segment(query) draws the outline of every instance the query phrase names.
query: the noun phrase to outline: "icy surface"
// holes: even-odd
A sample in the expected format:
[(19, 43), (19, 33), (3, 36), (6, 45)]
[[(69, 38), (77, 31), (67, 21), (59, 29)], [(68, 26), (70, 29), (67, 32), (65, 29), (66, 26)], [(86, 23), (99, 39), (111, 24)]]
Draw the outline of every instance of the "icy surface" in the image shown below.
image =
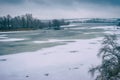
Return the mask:
[[(54, 46), (55, 47), (44, 48), (40, 50), (32, 52), (27, 52), (16, 54), (0, 56), (0, 80), (93, 80), (93, 79), (88, 72), (89, 68), (93, 65), (96, 65), (100, 63), (102, 61), (96, 56), (101, 45), (100, 44), (103, 37), (96, 37), (98, 38), (86, 39), (73, 39), (69, 40), (65, 39), (49, 39), (45, 40), (45, 41), (40, 39), (36, 40), (37, 38), (30, 41), (36, 44), (43, 43), (51, 43), (69, 41), (73, 41), (64, 45)], [(106, 31), (102, 33), (108, 34), (113, 34), (115, 33), (119, 35), (120, 33), (120, 31), (115, 29), (114, 26), (102, 27), (98, 26), (100, 27), (93, 27), (89, 29), (98, 29), (98, 28), (106, 30)], [(22, 38), (7, 38), (0, 39), (0, 42), (8, 42), (12, 43), (10, 41), (18, 41), (25, 40), (27, 39), (20, 37)], [(98, 32), (85, 32), (86, 35), (92, 33), (92, 34), (96, 34)], [(7, 35), (0, 35), (1, 38), (3, 37), (7, 37)], [(35, 33), (31, 35), (41, 35), (36, 33)], [(25, 34), (24, 33), (23, 37), (25, 37), (25, 35)], [(36, 37), (31, 36), (34, 38)], [(27, 35), (29, 35), (30, 34), (26, 34)], [(11, 31), (10, 33), (12, 33)]]
[(29, 52), (18, 54), (2, 56), (1, 55), (0, 59), (6, 59), (6, 61), (1, 61), (0, 64), (0, 78), (3, 80), (26, 80), (27, 78), (30, 80), (81, 80), (92, 80), (90, 76), (89, 74), (88, 76), (88, 72), (89, 66), (90, 68), (92, 64), (98, 64), (99, 62), (98, 57), (97, 59), (96, 54), (100, 46), (99, 41), (102, 38), (95, 38), (97, 39), (81, 40), (65, 45), (59, 46), (44, 49), (34, 52)]
[(7, 35), (0, 35), (0, 39), (7, 38), (8, 38)]
[[(9, 38), (7, 39), (1, 39), (0, 42), (4, 42), (15, 41), (20, 41), (25, 40), (27, 39), (15, 38)], [(6, 37), (1, 37), (4, 38)]]
[(52, 43), (57, 42), (61, 42), (74, 41), (79, 41), (77, 39), (65, 40), (52, 39), (45, 41), (32, 41), (35, 43)]
[(91, 27), (91, 29), (98, 29), (111, 30), (116, 30), (117, 27), (115, 26), (99, 26), (95, 27)]

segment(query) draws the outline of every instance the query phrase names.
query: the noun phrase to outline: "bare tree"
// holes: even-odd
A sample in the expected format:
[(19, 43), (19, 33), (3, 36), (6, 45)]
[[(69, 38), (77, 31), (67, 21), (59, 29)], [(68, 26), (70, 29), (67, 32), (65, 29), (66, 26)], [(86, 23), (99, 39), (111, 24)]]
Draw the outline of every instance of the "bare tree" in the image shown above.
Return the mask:
[(117, 39), (116, 35), (106, 35), (103, 40), (102, 43), (102, 47), (101, 47), (99, 52), (98, 55), (98, 56), (102, 56), (102, 63), (99, 65), (95, 67), (92, 67), (89, 71), (93, 76), (96, 72), (97, 74), (96, 80), (120, 80), (120, 47), (118, 43), (117, 44)]

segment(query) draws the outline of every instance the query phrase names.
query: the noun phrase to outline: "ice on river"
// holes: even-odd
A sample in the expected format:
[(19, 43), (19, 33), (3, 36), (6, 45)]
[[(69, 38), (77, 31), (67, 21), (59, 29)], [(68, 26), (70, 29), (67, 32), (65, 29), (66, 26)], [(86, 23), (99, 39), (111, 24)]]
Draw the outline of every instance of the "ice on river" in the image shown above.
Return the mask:
[(103, 38), (94, 38), (96, 39), (83, 40), (79, 40), (75, 42), (69, 43), (65, 45), (61, 45), (49, 48), (44, 48), (44, 49), (33, 52), (28, 52), (17, 54), (10, 55), (0, 56), (0, 79), (3, 80), (41, 80), (93, 80), (88, 73), (88, 70), (92, 65), (99, 64), (99, 60), (96, 56), (97, 53), (100, 46), (100, 40)]
[(6, 39), (0, 39), (0, 42), (4, 42), (15, 41), (22, 41), (27, 39), (19, 38), (7, 38), (7, 39), (4, 37), (1, 37)]

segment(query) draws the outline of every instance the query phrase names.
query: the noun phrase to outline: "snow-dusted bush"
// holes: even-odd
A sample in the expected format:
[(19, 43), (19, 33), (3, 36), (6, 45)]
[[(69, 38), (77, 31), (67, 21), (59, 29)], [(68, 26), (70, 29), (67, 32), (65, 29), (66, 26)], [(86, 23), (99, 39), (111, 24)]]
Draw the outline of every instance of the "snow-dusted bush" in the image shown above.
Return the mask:
[(99, 65), (90, 69), (89, 71), (93, 76), (96, 72), (97, 77), (96, 75), (96, 80), (120, 80), (120, 46), (117, 42), (117, 38), (116, 35), (106, 35), (103, 40), (102, 43), (102, 47), (101, 47), (99, 52), (98, 55), (99, 56), (103, 57), (102, 58), (102, 63)]

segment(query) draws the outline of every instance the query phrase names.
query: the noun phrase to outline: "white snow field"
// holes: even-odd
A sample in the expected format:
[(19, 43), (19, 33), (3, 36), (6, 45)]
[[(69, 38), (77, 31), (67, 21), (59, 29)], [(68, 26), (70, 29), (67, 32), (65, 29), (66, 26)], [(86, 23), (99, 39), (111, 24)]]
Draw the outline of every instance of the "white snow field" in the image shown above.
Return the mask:
[[(74, 42), (70, 42), (64, 45), (60, 45), (52, 47), (40, 49), (40, 50), (32, 52), (27, 52), (16, 54), (6, 55), (0, 56), (0, 80), (93, 80), (95, 79), (91, 77), (90, 73), (88, 73), (89, 67), (90, 69), (93, 65), (97, 65), (100, 64), (101, 60), (96, 56), (98, 52), (101, 45), (102, 44), (100, 44), (103, 37), (96, 37), (98, 38), (86, 39), (79, 39), (75, 40), (73, 39)], [(47, 41), (33, 41), (33, 42), (38, 44), (41, 43), (46, 43), (50, 42), (55, 43), (53, 42), (67, 41), (65, 40), (61, 40), (51, 39)], [(106, 32), (109, 33), (113, 33), (113, 31), (109, 31)], [(120, 32), (116, 33), (119, 34), (119, 33)], [(109, 29), (111, 30), (111, 28)]]
[[(28, 78), (28, 80), (92, 80), (90, 76), (89, 74), (88, 76), (88, 69), (94, 64), (98, 64), (99, 62), (98, 57), (97, 59), (96, 55), (100, 46), (99, 41), (102, 38), (95, 38), (97, 39), (81, 40), (65, 45), (58, 46), (44, 49), (34, 52), (28, 52), (19, 54), (15, 54), (11, 55), (1, 56), (0, 59), (6, 59), (6, 61), (4, 61), (0, 62), (0, 79), (3, 80), (25, 80)], [(30, 77), (26, 77), (27, 76), (28, 76)]]
[(50, 43), (61, 42), (74, 41), (80, 41), (76, 39), (66, 40), (62, 40), (54, 39), (50, 39), (47, 41), (33, 41), (33, 43)]

